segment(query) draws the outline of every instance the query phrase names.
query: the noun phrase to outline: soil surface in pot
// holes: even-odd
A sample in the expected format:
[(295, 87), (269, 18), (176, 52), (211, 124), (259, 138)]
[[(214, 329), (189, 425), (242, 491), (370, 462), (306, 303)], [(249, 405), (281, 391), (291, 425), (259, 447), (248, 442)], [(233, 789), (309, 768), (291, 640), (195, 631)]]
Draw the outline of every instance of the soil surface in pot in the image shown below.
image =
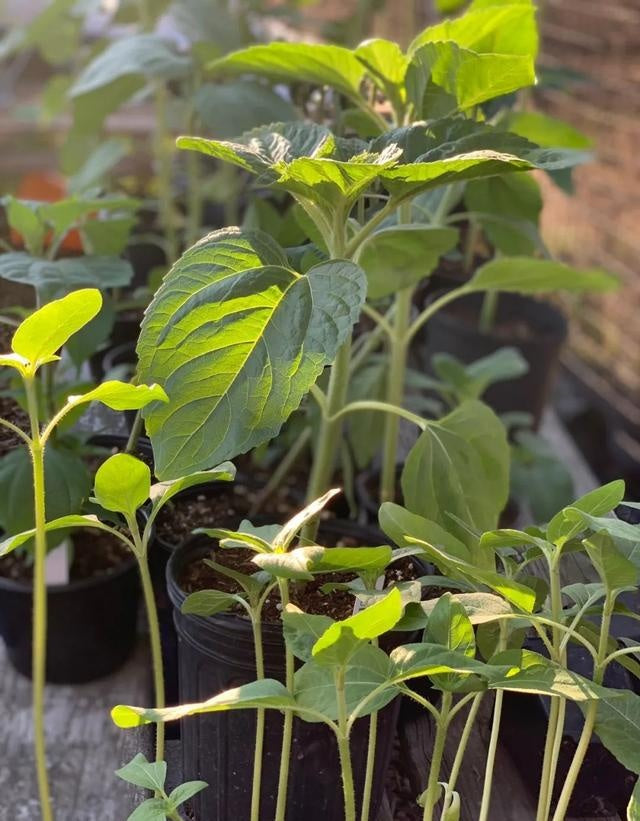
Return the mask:
[[(291, 602), (309, 614), (327, 615), (336, 620), (346, 619), (353, 614), (354, 598), (350, 591), (338, 590), (323, 593), (322, 586), (331, 583), (342, 583), (354, 580), (357, 576), (353, 573), (316, 574), (313, 580), (290, 584)], [(197, 559), (185, 567), (180, 582), (183, 589), (189, 593), (201, 590), (213, 589), (234, 593), (241, 593), (241, 588), (231, 579), (218, 573), (202, 559)], [(250, 550), (238, 549), (223, 549), (215, 552), (215, 561), (219, 564), (248, 575), (255, 573), (258, 569), (251, 559), (254, 554)], [(416, 570), (409, 558), (397, 562), (387, 569), (385, 576), (386, 586), (395, 582), (409, 581), (416, 578)], [(282, 610), (278, 593), (275, 589), (266, 601), (263, 610), (263, 622), (276, 623), (280, 621)], [(341, 540), (341, 546), (356, 546), (347, 544), (350, 539)], [(238, 606), (236, 612), (244, 614), (244, 609)]]
[[(29, 430), (29, 416), (12, 397), (0, 395), (0, 417), (12, 423), (25, 432)], [(5, 427), (0, 427), (0, 458), (21, 442), (20, 438)], [(0, 353), (11, 351), (11, 340), (15, 329), (0, 323)]]
[[(93, 529), (84, 531), (75, 531), (71, 536), (73, 544), (73, 557), (70, 569), (70, 583), (109, 574), (131, 559), (132, 554), (126, 546), (110, 534)], [(20, 582), (29, 583), (33, 578), (33, 566), (31, 553), (24, 551), (17, 551), (0, 559), (0, 576)]]

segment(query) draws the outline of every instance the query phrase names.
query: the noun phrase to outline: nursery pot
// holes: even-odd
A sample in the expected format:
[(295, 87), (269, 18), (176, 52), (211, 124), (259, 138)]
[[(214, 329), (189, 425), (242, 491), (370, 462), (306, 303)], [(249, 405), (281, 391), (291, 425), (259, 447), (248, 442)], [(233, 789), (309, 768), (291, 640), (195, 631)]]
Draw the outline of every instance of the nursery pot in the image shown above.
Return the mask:
[[(167, 578), (169, 594), (175, 607), (174, 615), (179, 646), (180, 702), (185, 703), (204, 699), (224, 690), (255, 680), (255, 656), (251, 626), (248, 619), (227, 613), (205, 618), (182, 615), (180, 608), (186, 596), (179, 583), (183, 568), (195, 559), (210, 553), (211, 543), (197, 538), (175, 551), (169, 560)], [(210, 786), (191, 800), (196, 821), (223, 821), (249, 819), (250, 813), (256, 718), (255, 711), (246, 710), (195, 716), (183, 721), (181, 731), (184, 780), (203, 779)], [(304, 722), (295, 718), (287, 800), (287, 818), (308, 821), (339, 821), (344, 818), (342, 785), (337, 747), (333, 733), (323, 724)], [(273, 819), (276, 806), (283, 719), (279, 712), (266, 710), (260, 819)], [(377, 756), (370, 818), (375, 819), (382, 797), (385, 774), (389, 763), (397, 719), (399, 699), (379, 713)], [(266, 676), (284, 681), (285, 651), (280, 624), (265, 623), (262, 628)], [(364, 718), (355, 723), (351, 739), (356, 797), (361, 800), (367, 750), (369, 719)]]
[(431, 369), (431, 358), (438, 353), (448, 353), (467, 364), (488, 355), (505, 346), (517, 347), (530, 368), (522, 377), (493, 384), (482, 398), (498, 413), (524, 411), (532, 414), (535, 429), (539, 426), (542, 414), (549, 398), (561, 350), (568, 333), (567, 320), (559, 310), (550, 304), (517, 294), (500, 293), (494, 329), (486, 333), (479, 330), (478, 323), (484, 294), (471, 294), (456, 300), (433, 316), (427, 325), (426, 338), (422, 351), (423, 362), (427, 370)]
[[(46, 675), (47, 682), (57, 684), (73, 684), (87, 682), (108, 675), (122, 666), (133, 651), (137, 637), (137, 619), (140, 587), (136, 560), (131, 556), (108, 572), (90, 578), (47, 587), (47, 605), (48, 609)], [(33, 590), (31, 584), (0, 576), (0, 633), (4, 639), (9, 660), (19, 673), (30, 678), (32, 667), (32, 624)], [(93, 534), (86, 530), (86, 538), (93, 539)], [(76, 543), (76, 549), (81, 550), (83, 545)]]

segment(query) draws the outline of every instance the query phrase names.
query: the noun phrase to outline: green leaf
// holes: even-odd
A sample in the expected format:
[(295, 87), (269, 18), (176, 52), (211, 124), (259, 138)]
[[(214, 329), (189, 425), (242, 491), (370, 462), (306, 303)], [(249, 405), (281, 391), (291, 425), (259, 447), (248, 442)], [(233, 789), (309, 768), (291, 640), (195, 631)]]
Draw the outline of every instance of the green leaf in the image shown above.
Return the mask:
[(540, 146), (547, 147), (557, 147), (581, 150), (588, 150), (592, 148), (593, 142), (590, 138), (577, 130), (569, 124), (563, 121), (539, 111), (523, 111), (512, 111), (507, 115), (506, 124), (508, 130), (523, 137)]
[[(474, 659), (476, 647), (474, 629), (462, 604), (454, 600), (450, 593), (445, 593), (438, 600), (429, 616), (424, 637), (425, 641), (462, 654)], [(445, 674), (432, 677), (433, 684), (440, 689), (449, 690), (455, 690), (461, 678), (454, 674)]]
[(537, 54), (538, 44), (538, 32), (535, 17), (535, 8), (529, 1), (498, 6), (490, 5), (486, 8), (473, 8), (460, 17), (442, 22), (426, 29), (417, 36), (409, 47), (409, 53), (413, 53), (427, 42), (454, 41), (457, 45), (482, 53), (504, 54), (513, 55), (517, 54), (535, 58)]
[(204, 83), (198, 89), (194, 98), (194, 104), (199, 117), (209, 133), (219, 139), (229, 139), (262, 125), (275, 122), (287, 122), (296, 120), (298, 115), (294, 106), (282, 96), (263, 84), (244, 80), (222, 84)]
[[(109, 532), (113, 532), (109, 526), (102, 523), (93, 515), (69, 515), (47, 522), (45, 526), (46, 533), (73, 528), (93, 528)], [(6, 555), (29, 541), (35, 534), (35, 529), (29, 530), (9, 537), (0, 542), (0, 557)]]
[(387, 97), (397, 113), (401, 112), (406, 101), (405, 77), (410, 60), (404, 55), (397, 43), (381, 38), (375, 38), (364, 41), (355, 50), (355, 55), (364, 65), (374, 81)]
[(365, 71), (364, 67), (351, 50), (333, 45), (275, 42), (268, 45), (256, 45), (230, 54), (208, 65), (208, 71), (217, 76), (235, 76), (243, 74), (250, 74), (266, 77), (277, 82), (303, 82), (319, 86), (330, 86), (352, 99), (359, 99), (360, 87)]
[[(34, 527), (33, 472), (31, 460), (27, 448), (21, 446), (13, 450), (0, 459), (0, 525), (6, 534), (18, 534)], [(45, 452), (46, 516), (51, 520), (77, 512), (89, 494), (91, 483), (89, 474), (82, 458), (75, 453), (58, 446), (50, 445)]]
[[(631, 587), (635, 588), (638, 581), (638, 566), (631, 561), (617, 548), (613, 538), (607, 532), (595, 533), (582, 542), (600, 578), (609, 591), (613, 591)], [(640, 528), (638, 528), (637, 535), (638, 542), (640, 542)]]
[(304, 612), (290, 603), (282, 614), (283, 633), (288, 649), (298, 658), (306, 662), (312, 660), (312, 649), (316, 642), (334, 622), (329, 616), (309, 614)]
[(351, 547), (345, 548), (339, 547), (323, 548), (324, 552), (315, 559), (311, 568), (314, 573), (324, 573), (352, 571), (358, 574), (376, 577), (382, 574), (394, 557), (390, 546), (380, 546), (376, 547)]
[(251, 559), (258, 567), (275, 577), (294, 580), (310, 580), (314, 577), (310, 571), (315, 559), (323, 554), (325, 549), (319, 546), (314, 545), (297, 548), (288, 552), (258, 553)]
[[(365, 716), (382, 708), (396, 697), (398, 690), (389, 680), (391, 665), (389, 658), (381, 649), (365, 644), (358, 647), (344, 666), (345, 690), (348, 714), (353, 716), (360, 703), (380, 687), (380, 691), (375, 698), (370, 698), (366, 704), (358, 710), (358, 716)], [(334, 720), (338, 717), (338, 708), (336, 695), (335, 668), (313, 660), (303, 665), (296, 673), (294, 689), (297, 703), (302, 707), (308, 707), (322, 713), (326, 718)], [(307, 720), (314, 720), (302, 715)], [(381, 687), (387, 683), (389, 687)]]
[(4, 200), (7, 218), (10, 227), (21, 235), (30, 254), (37, 255), (41, 253), (46, 232), (46, 228), (33, 205), (15, 198), (9, 195)]
[(134, 34), (113, 41), (82, 71), (71, 89), (71, 97), (78, 97), (101, 89), (119, 79), (132, 75), (140, 80), (140, 86), (146, 79), (156, 79), (165, 81), (185, 78), (191, 70), (191, 60), (174, 52), (166, 40), (156, 34)]
[(233, 688), (202, 702), (161, 709), (145, 708), (122, 705), (115, 706), (110, 713), (116, 726), (126, 729), (152, 723), (164, 723), (193, 715), (251, 708), (266, 708), (295, 710), (296, 703), (293, 697), (280, 682), (270, 679), (266, 679)]
[(177, 787), (170, 793), (169, 798), (170, 803), (177, 807), (204, 789), (208, 786), (207, 782), (201, 781), (190, 781), (182, 784)]
[(52, 227), (56, 236), (62, 236), (71, 228), (86, 221), (90, 217), (95, 218), (96, 212), (101, 211), (109, 213), (130, 213), (136, 210), (140, 203), (136, 199), (120, 197), (106, 197), (94, 198), (72, 197), (60, 201), (49, 203), (44, 203), (39, 206), (39, 212), (43, 220)]
[(72, 395), (68, 397), (67, 404), (73, 406), (98, 401), (110, 408), (116, 410), (137, 410), (145, 407), (151, 402), (167, 402), (168, 399), (163, 389), (157, 384), (148, 385), (142, 384), (135, 385), (114, 380), (104, 382), (92, 390), (82, 395)]
[(184, 490), (198, 485), (221, 481), (230, 482), (234, 481), (236, 474), (236, 468), (230, 461), (209, 470), (196, 472), (177, 479), (153, 484), (150, 491), (150, 497), (154, 505), (154, 516), (173, 497)]
[[(144, 414), (153, 444), (158, 477), (172, 478), (236, 456), (275, 436), (280, 428), (348, 336), (361, 311), (365, 288), (364, 272), (351, 262), (337, 260), (314, 266), (303, 276), (290, 269), (283, 251), (266, 234), (229, 229), (213, 233), (185, 253), (168, 274), (146, 313), (138, 345), (141, 378), (158, 380), (171, 397), (164, 409), (154, 406)], [(242, 405), (242, 414), (233, 410)]]
[(321, 664), (332, 665), (345, 665), (362, 642), (373, 640), (390, 631), (401, 618), (403, 608), (401, 594), (397, 589), (392, 589), (384, 598), (349, 618), (332, 624), (316, 642), (312, 650), (313, 658)]
[(515, 436), (512, 445), (511, 494), (516, 500), (529, 506), (535, 521), (549, 522), (560, 506), (568, 505), (574, 497), (574, 488), (573, 477), (565, 464), (558, 456), (552, 446), (540, 436), (530, 431), (519, 431)]
[(192, 150), (235, 165), (254, 174), (264, 174), (267, 181), (273, 182), (278, 175), (272, 170), (277, 162), (290, 163), (297, 158), (323, 156), (334, 151), (335, 144), (334, 138), (326, 127), (314, 123), (300, 122), (285, 122), (272, 124), (258, 128), (243, 134), (233, 141), (213, 140), (197, 137), (179, 137), (176, 144), (179, 149)]
[[(490, 593), (472, 592), (450, 594), (451, 602), (461, 607), (472, 625), (479, 625), (499, 620), (502, 616), (513, 612), (511, 606), (501, 597)], [(428, 617), (433, 612), (441, 599), (422, 601), (420, 606)]]
[(386, 502), (381, 505), (379, 512), (379, 522), (384, 533), (398, 545), (402, 547), (413, 544), (415, 539), (431, 543), (436, 543), (449, 555), (455, 559), (467, 562), (471, 559), (471, 554), (466, 544), (437, 523), (410, 511), (394, 503)]
[(504, 254), (522, 255), (533, 254), (540, 242), (536, 242), (537, 228), (542, 207), (542, 197), (538, 183), (531, 175), (519, 174), (470, 181), (465, 188), (465, 202), (469, 210), (480, 214), (477, 220), (482, 227), (487, 237), (494, 247)]
[(127, 821), (166, 821), (167, 813), (169, 809), (166, 801), (161, 798), (152, 798), (144, 801), (129, 815)]
[(640, 696), (630, 691), (607, 690), (598, 703), (595, 731), (603, 744), (616, 758), (624, 766), (636, 774), (640, 774)]
[[(469, 400), (437, 422), (429, 424), (409, 453), (402, 474), (402, 487), (406, 508), (431, 520), (448, 530), (461, 541), (468, 543), (469, 535), (453, 516), (478, 533), (495, 528), (500, 514), (507, 503), (509, 488), (509, 448), (504, 427), (494, 412), (481, 402)], [(476, 558), (485, 568), (492, 564), (492, 556), (479, 554)]]
[(167, 768), (166, 762), (162, 761), (156, 762), (149, 762), (143, 754), (139, 753), (127, 764), (116, 771), (116, 775), (123, 780), (131, 784), (147, 789), (159, 792), (164, 790)]
[(102, 305), (102, 297), (99, 291), (92, 289), (82, 289), (47, 304), (33, 313), (23, 321), (14, 334), (12, 341), (12, 350), (29, 361), (33, 373), (41, 365), (55, 358), (57, 352), (71, 336), (87, 324), (99, 311)]
[(458, 652), (448, 650), (436, 644), (422, 643), (416, 643), (401, 646), (394, 649), (390, 655), (392, 666), (391, 682), (398, 683), (417, 678), (442, 674), (475, 675), (487, 675), (487, 665), (475, 659)]
[(463, 363), (451, 354), (443, 353), (435, 354), (431, 360), (433, 369), (444, 385), (440, 384), (437, 389), (451, 388), (459, 402), (469, 399), (478, 399), (490, 385), (496, 382), (515, 378), (527, 372), (529, 365), (517, 348), (502, 348), (468, 365)]
[(132, 147), (131, 141), (121, 137), (112, 137), (100, 143), (74, 175), (69, 179), (68, 189), (71, 194), (80, 193), (103, 183), (105, 178), (124, 157), (128, 155)]
[(242, 601), (241, 597), (236, 594), (227, 593), (216, 590), (202, 590), (191, 593), (187, 596), (181, 607), (181, 612), (186, 615), (193, 615), (203, 617), (208, 617), (228, 610)]
[(468, 109), (495, 98), (535, 84), (534, 64), (531, 56), (515, 54), (481, 53), (462, 47), (460, 43), (443, 41), (426, 43), (412, 53), (406, 80), (409, 95), (414, 103), (419, 117), (432, 118), (429, 82), (440, 88), (453, 97), (445, 111), (452, 114), (457, 105), (460, 109)]
[(264, 580), (234, 570), (209, 559), (203, 559), (204, 563), (221, 575), (231, 579), (235, 581), (247, 595), (252, 603), (256, 601), (262, 593), (265, 585)]
[(414, 286), (432, 273), (442, 255), (452, 249), (458, 241), (458, 233), (455, 229), (427, 227), (419, 225), (410, 225), (384, 229), (374, 234), (362, 245), (358, 261), (368, 277), (368, 299), (381, 299), (407, 287)]
[(640, 821), (640, 780), (636, 782), (636, 783), (627, 808), (627, 821)]
[(136, 458), (126, 453), (118, 453), (107, 459), (98, 469), (95, 476), (94, 492), (96, 500), (106, 510), (122, 513), (131, 517), (135, 516), (136, 512), (149, 498), (151, 485), (150, 478), (151, 474), (148, 465)]
[[(610, 512), (622, 502), (625, 492), (625, 484), (623, 480), (615, 480), (586, 494), (574, 502), (571, 507), (596, 517), (605, 515)], [(550, 520), (547, 530), (547, 536), (549, 540), (558, 543), (562, 540), (570, 538), (580, 532), (582, 528), (580, 524), (565, 518), (566, 509), (563, 509)]]
[(523, 257), (500, 257), (493, 260), (479, 268), (468, 284), (470, 291), (502, 291), (532, 294), (556, 290), (605, 292), (617, 289), (620, 281), (614, 276), (601, 270), (579, 270), (555, 261)]
[(274, 550), (287, 550), (289, 546), (299, 531), (303, 526), (317, 517), (326, 506), (330, 500), (340, 493), (340, 489), (331, 489), (322, 496), (305, 506), (305, 508), (290, 519), (280, 530), (273, 540), (272, 545)]
[(563, 697), (577, 702), (588, 701), (601, 698), (606, 689), (534, 652), (526, 650), (507, 650), (490, 658), (490, 668), (505, 668), (499, 673), (489, 672), (489, 689), (500, 689), (518, 692), (524, 692)]
[(129, 285), (133, 275), (131, 264), (125, 260), (107, 256), (92, 256), (70, 257), (51, 261), (34, 257), (22, 252), (11, 252), (0, 255), (0, 278), (28, 285), (36, 290), (41, 302), (49, 301), (82, 286), (92, 286), (102, 289)]

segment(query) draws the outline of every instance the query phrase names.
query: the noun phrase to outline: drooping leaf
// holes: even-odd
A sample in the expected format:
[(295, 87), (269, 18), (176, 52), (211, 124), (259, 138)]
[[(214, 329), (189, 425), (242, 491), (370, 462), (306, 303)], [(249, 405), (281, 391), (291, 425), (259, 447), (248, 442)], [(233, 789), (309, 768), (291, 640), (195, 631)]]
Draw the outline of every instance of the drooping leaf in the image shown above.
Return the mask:
[(226, 462), (212, 469), (204, 471), (199, 471), (177, 479), (153, 484), (150, 491), (150, 496), (154, 504), (156, 512), (177, 494), (189, 488), (202, 484), (221, 481), (228, 482), (234, 481), (236, 474), (236, 467), (230, 462)]
[(138, 509), (148, 500), (150, 492), (150, 470), (147, 464), (136, 458), (126, 453), (118, 453), (108, 458), (97, 470), (94, 483), (94, 493), (97, 503), (107, 510), (121, 513), (134, 517)]
[(102, 383), (87, 393), (80, 395), (72, 395), (68, 397), (67, 404), (73, 406), (84, 404), (97, 401), (115, 410), (135, 410), (143, 408), (153, 402), (167, 402), (168, 399), (163, 389), (157, 384), (140, 384), (136, 385), (115, 380), (110, 380)]
[(193, 715), (251, 708), (295, 709), (295, 701), (293, 697), (281, 683), (272, 679), (265, 679), (228, 690), (202, 702), (161, 709), (145, 708), (121, 705), (112, 708), (111, 715), (114, 723), (121, 728), (131, 728), (150, 723), (164, 723)]
[(216, 76), (236, 76), (244, 74), (251, 74), (266, 77), (272, 80), (282, 82), (305, 82), (313, 85), (322, 86), (329, 85), (352, 99), (357, 98), (365, 70), (363, 65), (349, 49), (333, 45), (275, 42), (268, 45), (256, 45), (230, 54), (208, 65), (209, 72)]
[(528, 294), (559, 290), (604, 292), (615, 290), (619, 285), (618, 278), (602, 270), (579, 270), (558, 262), (528, 257), (501, 257), (492, 260), (479, 268), (468, 284), (471, 291), (504, 291)]
[[(165, 279), (146, 314), (138, 346), (141, 376), (145, 381), (150, 377), (163, 385), (171, 399), (163, 409), (152, 407), (144, 414), (153, 443), (158, 477), (176, 477), (238, 455), (273, 437), (326, 365), (330, 363), (359, 315), (365, 292), (364, 272), (353, 263), (337, 260), (315, 266), (303, 276), (290, 269), (283, 251), (265, 234), (231, 229), (210, 234), (182, 256)], [(243, 406), (241, 415), (232, 409)]]
[[(45, 527), (46, 533), (75, 528), (93, 528), (106, 531), (111, 533), (111, 528), (101, 522), (93, 515), (69, 515), (47, 522)], [(0, 556), (6, 555), (29, 541), (35, 534), (35, 529), (29, 530), (7, 538), (0, 542)]]
[(468, 534), (451, 516), (456, 517), (478, 533), (495, 528), (500, 514), (507, 502), (509, 489), (509, 449), (503, 425), (493, 412), (480, 401), (467, 401), (437, 423), (430, 423), (415, 444), (406, 460), (402, 475), (402, 487), (406, 508), (436, 522), (464, 542), (468, 542)]
[(230, 139), (262, 125), (275, 122), (293, 122), (297, 117), (296, 109), (286, 98), (263, 84), (245, 80), (239, 80), (223, 84), (204, 83), (198, 89), (194, 98), (194, 104), (199, 117), (209, 133), (218, 139)]
[(458, 240), (458, 233), (455, 229), (427, 227), (417, 225), (388, 228), (375, 233), (362, 245), (359, 258), (359, 263), (367, 275), (368, 285), (368, 299), (381, 299), (407, 287), (412, 287), (431, 274), (441, 256), (453, 248)]
[(34, 369), (52, 359), (71, 336), (96, 316), (102, 306), (102, 297), (99, 291), (92, 289), (81, 289), (43, 306), (24, 320), (14, 334), (12, 341), (12, 350), (27, 360)]

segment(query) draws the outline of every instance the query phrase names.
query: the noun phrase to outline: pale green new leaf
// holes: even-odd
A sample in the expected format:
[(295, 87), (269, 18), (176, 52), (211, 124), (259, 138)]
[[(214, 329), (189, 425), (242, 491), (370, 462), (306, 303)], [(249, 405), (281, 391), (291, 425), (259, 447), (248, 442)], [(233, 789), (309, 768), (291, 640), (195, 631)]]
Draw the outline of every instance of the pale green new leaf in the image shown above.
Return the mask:
[(274, 550), (287, 550), (289, 546), (299, 531), (303, 526), (317, 517), (330, 501), (342, 491), (339, 487), (328, 491), (320, 497), (307, 505), (284, 525), (273, 540), (273, 546)]
[[(46, 523), (45, 528), (46, 532), (53, 532), (70, 528), (93, 528), (109, 532), (113, 532), (109, 526), (102, 523), (94, 515), (79, 516), (81, 515), (68, 515), (51, 521)], [(35, 535), (35, 528), (31, 530), (9, 537), (0, 542), (0, 556), (6, 555), (27, 542)]]
[(323, 555), (325, 548), (315, 545), (296, 548), (287, 552), (257, 553), (252, 560), (259, 568), (278, 578), (297, 580), (311, 580), (313, 576), (310, 570), (316, 558)]
[(268, 45), (256, 45), (230, 54), (208, 65), (208, 71), (215, 76), (235, 76), (245, 74), (250, 74), (266, 77), (277, 82), (303, 82), (319, 86), (331, 86), (352, 99), (358, 99), (365, 68), (351, 50), (335, 45), (275, 42)]
[(144, 414), (154, 449), (157, 476), (164, 479), (174, 478), (233, 457), (274, 437), (349, 334), (360, 313), (366, 286), (363, 270), (349, 261), (335, 260), (317, 265), (302, 275), (290, 269), (284, 251), (262, 232), (227, 229), (210, 234), (185, 253), (168, 274), (147, 311), (138, 344), (140, 378), (159, 381), (171, 397), (167, 406), (151, 406)]
[(115, 706), (110, 713), (116, 726), (126, 729), (152, 723), (164, 723), (193, 715), (251, 708), (295, 709), (295, 699), (280, 682), (270, 679), (265, 679), (228, 690), (202, 702), (161, 709), (146, 708), (122, 705)]
[(459, 233), (454, 229), (449, 228), (427, 227), (419, 225), (402, 225), (385, 229), (373, 234), (362, 246), (358, 260), (367, 275), (368, 289), (367, 295), (369, 299), (381, 299), (407, 287), (414, 286), (432, 273), (440, 257), (456, 245)]
[(602, 270), (579, 270), (559, 262), (529, 257), (499, 257), (480, 267), (467, 285), (471, 291), (502, 291), (532, 294), (558, 290), (565, 290), (575, 292), (589, 291), (596, 292), (606, 292), (617, 289), (619, 285), (618, 278)]
[(12, 341), (12, 351), (29, 361), (34, 372), (39, 365), (51, 360), (72, 335), (83, 327), (98, 314), (102, 305), (102, 297), (99, 291), (94, 289), (81, 289), (45, 305), (26, 318), (15, 332)]
[(102, 383), (98, 386), (85, 394), (68, 396), (67, 405), (74, 406), (97, 401), (115, 410), (137, 410), (145, 407), (153, 402), (167, 402), (168, 399), (165, 392), (159, 385), (133, 384), (111, 380)]
[(151, 484), (150, 479), (151, 474), (148, 465), (136, 458), (126, 453), (118, 453), (110, 457), (99, 467), (95, 477), (94, 492), (96, 501), (107, 510), (122, 513), (133, 517), (138, 509), (146, 502), (149, 497)]

